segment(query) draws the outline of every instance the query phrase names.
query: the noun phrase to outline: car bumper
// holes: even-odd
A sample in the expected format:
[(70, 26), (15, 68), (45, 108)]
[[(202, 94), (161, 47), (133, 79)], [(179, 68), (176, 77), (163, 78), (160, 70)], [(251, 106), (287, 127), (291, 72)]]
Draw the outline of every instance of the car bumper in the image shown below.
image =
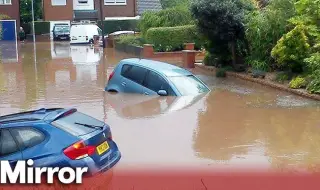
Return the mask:
[(62, 35), (54, 37), (57, 39), (64, 40), (68, 40), (71, 38), (67, 35)]
[(121, 154), (119, 150), (115, 150), (117, 151), (112, 151), (109, 153), (111, 158), (110, 159), (105, 165), (98, 167), (92, 159), (88, 157), (89, 158), (85, 158), (87, 163), (88, 163), (89, 170), (85, 177), (91, 177), (97, 175), (98, 175), (105, 172), (109, 170), (113, 167), (119, 162), (121, 158)]

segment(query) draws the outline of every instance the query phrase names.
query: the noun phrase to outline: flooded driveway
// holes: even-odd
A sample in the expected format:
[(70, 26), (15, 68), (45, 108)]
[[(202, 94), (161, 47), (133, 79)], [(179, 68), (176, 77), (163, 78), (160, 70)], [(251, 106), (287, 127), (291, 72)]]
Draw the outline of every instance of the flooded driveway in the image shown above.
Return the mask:
[[(17, 46), (18, 54), (11, 53), (14, 58), (3, 56), (0, 66), (0, 115), (44, 107), (74, 107), (85, 113), (89, 114), (108, 123), (112, 129), (114, 138), (123, 154), (119, 167), (138, 166), (198, 166), (247, 167), (279, 169), (300, 168), (311, 170), (320, 161), (320, 104), (314, 101), (295, 96), (253, 83), (232, 79), (218, 79), (210, 74), (196, 69), (193, 71), (211, 87), (212, 91), (208, 94), (195, 97), (149, 97), (141, 95), (125, 94), (110, 94), (103, 91), (111, 71), (120, 59), (132, 57), (109, 48), (104, 55), (102, 49), (85, 46), (70, 46), (65, 43), (44, 43), (37, 43), (35, 54), (33, 44), (22, 44)], [(15, 49), (11, 47), (10, 52)], [(5, 52), (10, 50), (1, 50)]]

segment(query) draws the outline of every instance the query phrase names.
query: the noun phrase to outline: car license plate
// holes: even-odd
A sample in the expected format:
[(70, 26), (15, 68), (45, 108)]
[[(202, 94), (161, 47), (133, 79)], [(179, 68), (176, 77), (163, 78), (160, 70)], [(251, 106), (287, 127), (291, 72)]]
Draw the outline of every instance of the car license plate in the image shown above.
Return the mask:
[(103, 154), (105, 152), (109, 149), (109, 146), (106, 140), (105, 142), (104, 142), (98, 146), (97, 147), (97, 151), (99, 155)]

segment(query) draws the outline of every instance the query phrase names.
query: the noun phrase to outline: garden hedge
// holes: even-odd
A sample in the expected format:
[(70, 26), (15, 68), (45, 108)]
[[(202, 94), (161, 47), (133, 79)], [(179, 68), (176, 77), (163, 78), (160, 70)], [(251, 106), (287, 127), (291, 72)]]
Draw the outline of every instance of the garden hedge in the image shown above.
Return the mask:
[(147, 32), (146, 36), (146, 40), (148, 44), (153, 44), (156, 51), (178, 51), (183, 49), (184, 43), (195, 43), (198, 48), (201, 46), (200, 39), (199, 35), (198, 35), (196, 26), (192, 25), (184, 25), (186, 26), (166, 27), (150, 28)]
[[(50, 32), (50, 22), (46, 21), (35, 21), (34, 23), (35, 27), (34, 25), (35, 29), (35, 34), (38, 35), (45, 34), (49, 34)], [(29, 24), (32, 25), (32, 22)], [(31, 27), (32, 29), (32, 26)]]
[[(125, 30), (133, 31), (137, 31), (137, 26), (138, 20), (108, 20), (104, 21), (104, 31), (105, 35), (108, 34), (118, 31), (127, 31)], [(100, 27), (101, 29), (101, 21), (99, 21), (98, 24)]]

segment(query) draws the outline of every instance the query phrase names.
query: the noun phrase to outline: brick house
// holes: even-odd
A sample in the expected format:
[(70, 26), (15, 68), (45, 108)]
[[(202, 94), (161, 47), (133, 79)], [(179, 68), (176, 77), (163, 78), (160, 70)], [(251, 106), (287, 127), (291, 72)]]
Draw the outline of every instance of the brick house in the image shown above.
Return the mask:
[(16, 20), (16, 28), (18, 33), (20, 26), (20, 5), (19, 0), (0, 0), (0, 14), (3, 14), (8, 16), (12, 19), (10, 20)]
[[(51, 30), (56, 22), (63, 23), (70, 23), (70, 21), (89, 20), (95, 20), (93, 21), (101, 20), (101, 15), (104, 20), (119, 18), (123, 19), (127, 19), (134, 18), (142, 13), (147, 10), (157, 10), (161, 9), (160, 0), (43, 0), (43, 20), (51, 22)], [(100, 14), (100, 10), (101, 6), (103, 11), (102, 10), (103, 15)]]

